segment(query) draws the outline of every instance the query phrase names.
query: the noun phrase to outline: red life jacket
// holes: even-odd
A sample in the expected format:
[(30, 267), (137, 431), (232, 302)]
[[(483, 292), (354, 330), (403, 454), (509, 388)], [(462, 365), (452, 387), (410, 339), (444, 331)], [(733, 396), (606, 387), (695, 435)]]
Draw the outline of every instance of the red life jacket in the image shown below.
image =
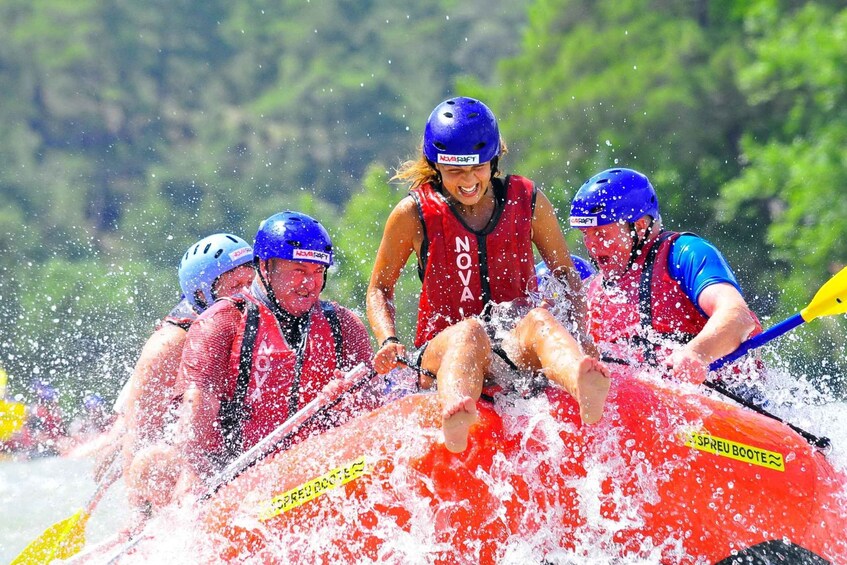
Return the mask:
[(424, 229), (424, 239), (421, 247), (418, 269), (422, 283), (415, 345), (419, 347), (449, 326), (468, 317), (480, 314), (487, 303), (510, 301), (535, 290), (536, 281), (531, 236), (531, 227), (536, 193), (534, 183), (528, 179), (510, 174), (505, 181), (493, 178), (492, 185), (496, 204), (494, 213), (486, 229), (478, 231), (469, 228), (440, 191), (429, 183), (412, 190), (410, 194), (415, 200)]
[(222, 402), (220, 412), (221, 429), (228, 451), (234, 455), (250, 448), (318, 395), (325, 385), (334, 378), (333, 370), (341, 366), (342, 345), (340, 325), (333, 305), (327, 301), (310, 311), (308, 326), (304, 331), (305, 343), (289, 345), (280, 331), (278, 323), (273, 313), (265, 304), (248, 294), (230, 299), (245, 310), (245, 325), (234, 338), (230, 357), (231, 385), (225, 393), (226, 401)]
[[(637, 268), (628, 270), (613, 287), (604, 285), (602, 276), (594, 276), (587, 288), (589, 331), (596, 342), (610, 344), (627, 342), (641, 348), (647, 361), (655, 361), (655, 354), (660, 345), (655, 338), (686, 343), (695, 337), (703, 328), (708, 320), (685, 293), (679, 283), (671, 277), (668, 265), (670, 252), (674, 242), (682, 234), (674, 232), (664, 232), (646, 247), (634, 264)], [(762, 331), (761, 325), (754, 315), (756, 326), (751, 335), (756, 335)], [(652, 337), (643, 328), (649, 328), (659, 336)]]

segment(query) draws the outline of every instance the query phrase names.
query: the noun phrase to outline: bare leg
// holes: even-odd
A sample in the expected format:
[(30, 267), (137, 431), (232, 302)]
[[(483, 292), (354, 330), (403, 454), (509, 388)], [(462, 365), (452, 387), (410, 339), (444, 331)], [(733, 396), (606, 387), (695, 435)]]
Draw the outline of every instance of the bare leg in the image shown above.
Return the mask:
[(515, 359), (520, 365), (537, 370), (543, 369), (548, 378), (569, 392), (579, 404), (582, 422), (588, 424), (595, 423), (601, 419), (605, 401), (610, 388), (609, 370), (600, 361), (583, 353), (578, 344), (565, 327), (554, 318), (550, 312), (542, 308), (535, 308), (522, 319), (513, 331), (517, 347), (519, 359)]
[(485, 373), (488, 367), (491, 346), (489, 338), (477, 320), (467, 319), (444, 330), (433, 339), (427, 347), (422, 360), (423, 367), (437, 374), (439, 396), (442, 408), (442, 428), (447, 449), (456, 453), (463, 452), (467, 447), (467, 439), (470, 428), (477, 420), (476, 400), (480, 397)]

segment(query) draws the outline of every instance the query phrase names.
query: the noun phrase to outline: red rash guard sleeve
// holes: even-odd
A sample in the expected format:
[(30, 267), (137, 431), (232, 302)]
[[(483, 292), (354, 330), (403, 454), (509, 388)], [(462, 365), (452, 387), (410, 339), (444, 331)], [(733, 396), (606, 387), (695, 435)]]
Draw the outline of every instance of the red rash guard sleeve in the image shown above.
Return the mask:
[(342, 332), (343, 350), (343, 365), (339, 368), (344, 372), (348, 371), (360, 363), (365, 363), (371, 367), (373, 354), (370, 337), (364, 324), (358, 316), (346, 308), (338, 306), (337, 310)]
[(230, 369), (230, 359), (234, 340), (244, 323), (241, 311), (230, 301), (219, 301), (197, 319), (189, 330), (184, 348), (181, 362), (180, 375), (186, 387), (193, 385), (204, 391), (210, 392), (220, 399), (230, 392), (234, 384)]

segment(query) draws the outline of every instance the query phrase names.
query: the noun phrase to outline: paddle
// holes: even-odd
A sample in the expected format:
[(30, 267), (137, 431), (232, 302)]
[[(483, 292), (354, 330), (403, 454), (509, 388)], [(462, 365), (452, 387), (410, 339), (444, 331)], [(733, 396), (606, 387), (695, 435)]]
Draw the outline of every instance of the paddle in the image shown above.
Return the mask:
[(4, 400), (0, 399), (0, 441), (5, 441), (12, 437), (14, 433), (23, 427), (26, 421), (26, 407), (23, 403)]
[[(847, 266), (825, 283), (817, 292), (810, 303), (800, 312), (744, 342), (734, 351), (712, 362), (709, 367), (710, 371), (714, 371), (738, 359), (748, 352), (765, 344), (795, 328), (818, 317), (847, 313)], [(746, 399), (732, 392), (719, 382), (706, 380), (703, 385), (763, 415), (785, 424), (799, 434), (811, 444), (823, 451), (827, 450), (831, 445), (829, 438), (816, 436), (788, 422)], [(604, 356), (602, 360), (629, 365), (628, 361)]]
[[(212, 480), (212, 485), (206, 494), (200, 500), (205, 500), (211, 496), (225, 484), (272, 453), (314, 418), (324, 413), (336, 405), (343, 395), (353, 392), (373, 378), (375, 372), (364, 363), (360, 363), (344, 375), (339, 386), (327, 393), (320, 394), (256, 444), (231, 462)], [(120, 548), (105, 562), (109, 564), (114, 563), (141, 540), (146, 537), (143, 532)]]
[(119, 457), (110, 466), (97, 486), (96, 490), (83, 508), (71, 516), (53, 525), (32, 542), (12, 561), (10, 565), (33, 565), (49, 563), (56, 559), (66, 559), (78, 553), (85, 544), (85, 528), (92, 512), (103, 496), (108, 488), (123, 472)]
[(736, 360), (751, 350), (759, 347), (784, 334), (802, 324), (813, 320), (818, 317), (847, 313), (847, 266), (830, 279), (821, 287), (807, 306), (798, 313), (763, 332), (744, 342), (733, 352), (711, 363), (709, 367), (712, 372)]
[(310, 402), (252, 447), (239, 456), (214, 478), (211, 490), (203, 497), (205, 498), (217, 491), (222, 485), (230, 481), (247, 469), (273, 452), (301, 429), (304, 425), (333, 407), (340, 401), (342, 396), (358, 389), (371, 379), (374, 375), (374, 371), (365, 364), (361, 363), (344, 375), (339, 386), (330, 392), (321, 394)]
[[(830, 279), (821, 287), (807, 306), (798, 313), (744, 342), (733, 352), (711, 363), (709, 369), (714, 371), (738, 359), (751, 350), (760, 347), (804, 323), (809, 322), (818, 317), (847, 313), (847, 266)], [(762, 408), (734, 394), (719, 382), (705, 380), (704, 385), (761, 414), (786, 424), (813, 445), (822, 450), (828, 449), (831, 445), (829, 438), (816, 436), (766, 411)]]

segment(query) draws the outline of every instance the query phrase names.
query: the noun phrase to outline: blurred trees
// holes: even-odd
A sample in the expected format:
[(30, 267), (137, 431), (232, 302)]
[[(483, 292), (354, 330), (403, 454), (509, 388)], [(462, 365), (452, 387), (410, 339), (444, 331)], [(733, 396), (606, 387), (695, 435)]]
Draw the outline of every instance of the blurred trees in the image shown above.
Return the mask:
[[(87, 389), (109, 394), (118, 389), (154, 323), (177, 299), (175, 269), (187, 245), (214, 231), (230, 231), (250, 240), (261, 219), (288, 207), (318, 215), (334, 236), (339, 257), (326, 293), (364, 313), (364, 294), (385, 218), (406, 190), (388, 183), (393, 167), (416, 151), (426, 117), (437, 102), (454, 93), (480, 96), (497, 112), (510, 150), (504, 168), (540, 181), (565, 221), (569, 199), (586, 178), (608, 166), (629, 166), (647, 173), (660, 193), (665, 224), (702, 233), (723, 249), (757, 311), (776, 320), (795, 311), (847, 260), (842, 179), (847, 171), (845, 101), (847, 14), (842, 2), (785, 0), (523, 0), (425, 0), (404, 6), (389, 0), (193, 2), (186, 1), (6, 0), (0, 7), (0, 229), (0, 342), (12, 389), (21, 392), (36, 373), (73, 381), (72, 392), (79, 399)], [(798, 344), (794, 371), (838, 375), (844, 372), (844, 319), (816, 321), (815, 339)], [(401, 334), (411, 338), (418, 287), (413, 263), (398, 288)], [(579, 252), (577, 233), (567, 237)]]
[[(383, 218), (347, 200), (359, 191), (371, 163), (397, 163), (415, 150), (420, 124), (434, 105), (450, 94), (458, 74), (469, 71), (490, 80), (498, 60), (515, 52), (525, 2), (425, 0), (404, 7), (388, 0), (319, 2), (248, 0), (243, 2), (127, 1), (8, 0), (0, 5), (0, 81), (5, 97), (0, 109), (0, 307), (0, 340), (13, 391), (21, 393), (36, 374), (63, 381), (69, 372), (87, 377), (71, 388), (78, 399), (91, 387), (108, 396), (119, 388), (155, 321), (168, 311), (177, 297), (175, 272), (179, 257), (190, 243), (215, 231), (231, 231), (251, 241), (260, 220), (286, 208), (302, 209), (321, 218), (357, 262), (357, 273), (335, 275), (339, 298), (361, 300), (369, 266), (359, 246), (377, 237), (371, 229)], [(347, 217), (351, 224), (369, 230), (369, 235), (343, 232), (334, 225), (345, 208), (365, 217)], [(63, 301), (76, 300), (69, 312)]]
[[(566, 222), (569, 199), (586, 179), (605, 168), (624, 165), (647, 173), (660, 195), (664, 224), (672, 229), (695, 231), (717, 244), (731, 262), (753, 308), (772, 324), (801, 309), (819, 287), (847, 262), (845, 200), (839, 180), (847, 173), (845, 82), (847, 69), (844, 2), (635, 0), (613, 1), (537, 0), (529, 7), (529, 28), (520, 54), (499, 64), (504, 86), (490, 93), (513, 151), (505, 166), (543, 182)], [(845, 374), (844, 317), (815, 321), (816, 328), (797, 330), (803, 344), (790, 355), (792, 371), (818, 377)], [(467, 91), (488, 95), (485, 85), (469, 79)], [(579, 251), (579, 238), (571, 233), (569, 239)]]

